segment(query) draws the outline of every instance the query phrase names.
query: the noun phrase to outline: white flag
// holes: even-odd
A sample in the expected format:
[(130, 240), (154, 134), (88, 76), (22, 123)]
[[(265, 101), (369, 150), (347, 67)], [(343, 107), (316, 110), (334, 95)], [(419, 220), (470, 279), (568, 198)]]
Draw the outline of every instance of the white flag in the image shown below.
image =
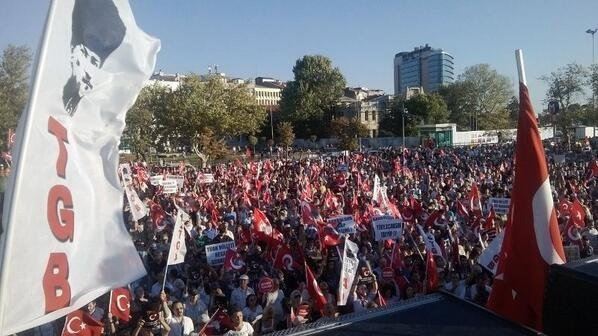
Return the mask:
[(497, 267), (503, 240), (504, 236), (504, 231), (501, 231), (483, 251), (480, 255), (478, 259), (479, 264), (487, 269), (494, 274), (496, 274)]
[(119, 171), (129, 206), (133, 219), (137, 221), (144, 217), (148, 214), (148, 209), (146, 205), (141, 201), (138, 195), (133, 186), (133, 177), (131, 173), (131, 169), (128, 163), (123, 164), (119, 165)]
[(338, 292), (338, 296), (337, 305), (345, 305), (349, 296), (357, 270), (359, 262), (357, 255), (359, 251), (358, 246), (353, 242), (348, 239), (345, 239), (345, 243), (343, 253), (342, 265), (339, 286)]
[(28, 106), (19, 124), (15, 162), (4, 206), (0, 290), (0, 335), (9, 335), (56, 319), (78, 309), (111, 289), (133, 281), (147, 273), (124, 226), (122, 214), (123, 191), (117, 176), (118, 144), (124, 125), (126, 111), (131, 107), (144, 83), (152, 73), (160, 43), (140, 30), (135, 23), (128, 0), (61, 0), (52, 2), (47, 19), (43, 41), (40, 48)]
[(426, 248), (427, 251), (431, 251), (433, 254), (441, 257), (444, 259), (443, 254), (442, 256), (442, 251), (437, 243), (433, 234), (424, 232), (422, 226), (418, 224), (417, 226), (420, 233), (424, 241)]
[(187, 251), (185, 241), (185, 230), (183, 218), (185, 214), (180, 208), (176, 208), (178, 209), (177, 214), (172, 236), (171, 243), (169, 251), (167, 265), (173, 265), (178, 264), (184, 262), (185, 255)]

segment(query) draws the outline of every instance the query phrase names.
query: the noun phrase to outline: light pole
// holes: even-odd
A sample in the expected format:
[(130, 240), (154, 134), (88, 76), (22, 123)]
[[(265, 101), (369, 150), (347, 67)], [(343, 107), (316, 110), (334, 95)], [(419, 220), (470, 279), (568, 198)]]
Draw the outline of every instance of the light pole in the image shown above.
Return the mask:
[(274, 142), (274, 138), (273, 123), (273, 116), (272, 112), (273, 114), (272, 108), (269, 108), (270, 116), (271, 135), (272, 142), (273, 140)]
[[(586, 33), (591, 34), (592, 38), (592, 66), (596, 65), (595, 64), (595, 40), (594, 35), (595, 37), (596, 32), (598, 32), (598, 28), (591, 29), (591, 28), (587, 30), (586, 29)], [(595, 101), (595, 93), (593, 89), (592, 87), (592, 106), (594, 110), (596, 108)]]
[(401, 114), (402, 116), (402, 143), (403, 149), (405, 146), (405, 116), (407, 113), (407, 109), (403, 107), (402, 108)]

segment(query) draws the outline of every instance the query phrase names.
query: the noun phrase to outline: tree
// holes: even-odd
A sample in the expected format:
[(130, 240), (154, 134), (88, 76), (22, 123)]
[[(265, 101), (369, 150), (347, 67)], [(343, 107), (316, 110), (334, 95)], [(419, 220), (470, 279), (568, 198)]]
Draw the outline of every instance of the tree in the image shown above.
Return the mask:
[(343, 150), (355, 150), (359, 148), (358, 138), (368, 135), (368, 128), (364, 125), (356, 118), (339, 117), (332, 120), (331, 123), (331, 132), (339, 141), (339, 148)]
[(559, 104), (559, 112), (555, 117), (555, 123), (557, 127), (562, 129), (565, 135), (568, 133), (568, 129), (574, 122), (579, 120), (581, 108), (578, 103), (584, 92), (584, 85), (586, 84), (587, 72), (581, 65), (573, 63), (559, 68), (549, 75), (545, 75), (539, 78), (548, 85), (545, 102), (554, 98)]
[(167, 94), (161, 99), (160, 112), (155, 114), (160, 143), (182, 148), (195, 148), (202, 147), (199, 140), (207, 138), (202, 134), (208, 132), (214, 141), (224, 140), (241, 135), (253, 134), (258, 131), (267, 118), (264, 108), (257, 105), (255, 99), (251, 97), (245, 85), (232, 86), (224, 83), (214, 76), (205, 82), (195, 75), (189, 75), (176, 91)]
[(436, 94), (417, 94), (405, 102), (405, 106), (410, 114), (414, 115), (427, 124), (444, 123), (448, 121), (449, 113), (446, 104), (440, 95)]
[(484, 129), (495, 129), (497, 125), (507, 125), (511, 123), (505, 111), (510, 98), (513, 94), (512, 89), (512, 84), (508, 78), (500, 74), (487, 64), (479, 64), (468, 67), (459, 77), (457, 81), (440, 91), (441, 95), (444, 97), (451, 114), (451, 121), (456, 123), (462, 128), (474, 130), (481, 128)]
[(282, 120), (291, 122), (298, 136), (305, 138), (314, 134), (322, 136), (327, 128), (336, 108), (338, 100), (342, 96), (346, 83), (345, 79), (338, 68), (332, 66), (331, 60), (326, 57), (318, 55), (307, 55), (297, 61), (293, 69), (294, 79), (283, 89), (280, 103)]
[(472, 84), (468, 82), (458, 81), (456, 82), (440, 88), (439, 93), (443, 98), (447, 106), (449, 113), (449, 120), (452, 122), (457, 124), (458, 129), (462, 130), (471, 129), (471, 123), (474, 107), (471, 105), (472, 101), (467, 94), (472, 91), (470, 87)]
[(135, 103), (126, 115), (126, 125), (123, 134), (122, 141), (138, 157), (145, 159), (156, 142), (155, 113), (161, 103), (161, 98), (168, 94), (167, 89), (157, 85), (153, 86), (144, 87), (140, 92)]
[[(405, 100), (393, 99), (389, 112), (383, 117), (379, 125), (379, 133), (388, 136), (400, 136), (404, 133), (402, 131), (403, 121), (402, 117), (403, 110), (407, 111), (405, 108)], [(405, 115), (405, 135), (409, 136), (416, 134), (416, 127), (419, 121), (418, 119), (412, 115)]]
[(584, 86), (586, 82), (587, 71), (580, 65), (573, 63), (560, 68), (549, 75), (542, 76), (539, 78), (548, 85), (548, 89), (546, 93), (546, 101), (552, 99), (556, 99), (560, 106), (561, 111), (568, 109), (570, 105), (577, 102), (577, 98), (583, 95), (584, 91)]
[(284, 147), (287, 148), (291, 146), (295, 139), (295, 134), (293, 130), (292, 124), (289, 122), (282, 122), (278, 124), (279, 143)]
[(4, 143), (9, 129), (15, 129), (19, 118), (27, 102), (28, 90), (29, 70), (32, 56), (30, 50), (25, 46), (20, 46), (8, 45), (0, 57), (0, 143)]

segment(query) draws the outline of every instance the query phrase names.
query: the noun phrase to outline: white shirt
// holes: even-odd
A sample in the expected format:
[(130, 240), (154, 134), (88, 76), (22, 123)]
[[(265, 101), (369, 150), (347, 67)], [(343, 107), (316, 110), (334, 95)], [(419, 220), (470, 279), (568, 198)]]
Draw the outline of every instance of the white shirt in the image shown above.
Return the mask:
[(172, 315), (166, 317), (166, 321), (169, 325), (171, 329), (168, 335), (177, 336), (189, 335), (194, 330), (194, 326), (193, 322), (190, 318), (186, 316), (178, 317), (178, 318)]
[(249, 336), (253, 335), (254, 331), (254, 330), (250, 323), (246, 322), (243, 321), (242, 324), (241, 328), (239, 331), (235, 330), (230, 330), (224, 334), (222, 335), (227, 336)]

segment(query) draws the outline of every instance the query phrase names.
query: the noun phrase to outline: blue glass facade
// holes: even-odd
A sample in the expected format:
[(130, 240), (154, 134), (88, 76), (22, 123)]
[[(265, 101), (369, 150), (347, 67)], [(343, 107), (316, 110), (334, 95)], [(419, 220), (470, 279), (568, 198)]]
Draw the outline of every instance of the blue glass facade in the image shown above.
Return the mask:
[(440, 49), (433, 49), (427, 45), (424, 47), (416, 48), (410, 52), (402, 52), (395, 55), (394, 64), (395, 90), (395, 94), (404, 94), (408, 87), (423, 87), (425, 92), (437, 92), (442, 86), (450, 84), (454, 81), (454, 57)]

